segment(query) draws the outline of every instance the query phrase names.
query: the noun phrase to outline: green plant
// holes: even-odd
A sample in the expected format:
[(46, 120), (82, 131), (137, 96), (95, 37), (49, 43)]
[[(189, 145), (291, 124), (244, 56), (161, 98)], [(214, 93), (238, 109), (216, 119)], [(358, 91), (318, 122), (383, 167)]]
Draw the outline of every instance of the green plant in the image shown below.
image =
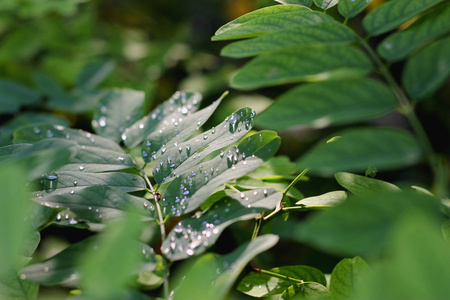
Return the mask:
[[(447, 167), (445, 158), (435, 154), (414, 110), (418, 101), (432, 95), (448, 77), (448, 36), (432, 41), (449, 31), (444, 18), (450, 13), (449, 4), (437, 5), (440, 1), (391, 1), (368, 13), (362, 24), (369, 35), (378, 35), (395, 28), (426, 10), (430, 10), (406, 30), (389, 35), (376, 53), (362, 37), (347, 26), (348, 20), (363, 11), (370, 1), (313, 1), (291, 0), (244, 15), (217, 30), (214, 40), (247, 39), (227, 45), (221, 54), (233, 57), (257, 56), (235, 75), (231, 84), (236, 88), (251, 89), (307, 81), (287, 91), (259, 116), (249, 107), (238, 109), (221, 123), (204, 132), (199, 130), (217, 108), (226, 94), (202, 109), (201, 95), (190, 92), (178, 92), (143, 118), (144, 93), (127, 89), (104, 89), (97, 87), (113, 68), (110, 62), (95, 63), (81, 72), (75, 88), (69, 93), (48, 77), (39, 75), (34, 78), (42, 93), (10, 81), (2, 81), (1, 112), (13, 114), (22, 109), (33, 111), (43, 103), (46, 108), (69, 113), (86, 113), (93, 109), (92, 127), (95, 133), (71, 128), (67, 119), (49, 114), (30, 112), (12, 119), (3, 127), (0, 154), (0, 186), (4, 200), (0, 201), (0, 264), (0, 296), (9, 299), (36, 299), (39, 286), (65, 285), (71, 288), (70, 299), (146, 299), (158, 296), (173, 299), (223, 299), (238, 277), (237, 290), (254, 297), (348, 299), (442, 299), (450, 292), (445, 279), (450, 276), (448, 250), (450, 204), (447, 198)], [(380, 117), (397, 109), (410, 123), (413, 133), (388, 127), (365, 126), (336, 132), (300, 157), (295, 164), (283, 156), (273, 157), (281, 143), (277, 133), (268, 130), (254, 131), (252, 126), (280, 131), (295, 126), (314, 128), (348, 125)], [(280, 236), (344, 257), (327, 277), (319, 268), (303, 265), (278, 266), (271, 268), (253, 266), (252, 272), (242, 272), (249, 261), (275, 245)], [(50, 226), (77, 228), (96, 233), (42, 261), (30, 263), (30, 259), (40, 240), (40, 232)], [(425, 156), (433, 173), (432, 193), (421, 187), (401, 187), (372, 177), (379, 172), (416, 165)], [(204, 253), (217, 243), (221, 234), (235, 223), (251, 219), (255, 223), (252, 235), (239, 234), (240, 245), (226, 255)], [(295, 188), (299, 180), (307, 180), (306, 175), (333, 176), (339, 184), (350, 192), (332, 191), (306, 198)], [(402, 86), (398, 85), (378, 54), (389, 62), (407, 58)], [(344, 25), (324, 13), (335, 4), (345, 18)], [(320, 210), (302, 222), (293, 216), (311, 210)], [(270, 225), (278, 221), (282, 229), (271, 229)], [(187, 260), (192, 263), (178, 267), (178, 261)], [(313, 3), (324, 11), (309, 10)], [(365, 177), (347, 172), (366, 172)], [(27, 195), (24, 185), (33, 193)], [(143, 232), (153, 236), (145, 239)]]

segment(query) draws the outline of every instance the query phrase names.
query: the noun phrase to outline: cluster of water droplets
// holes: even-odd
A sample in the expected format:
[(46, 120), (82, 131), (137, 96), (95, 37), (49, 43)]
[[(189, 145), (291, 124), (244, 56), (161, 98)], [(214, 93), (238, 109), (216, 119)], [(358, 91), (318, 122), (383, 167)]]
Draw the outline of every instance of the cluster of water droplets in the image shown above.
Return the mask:
[(239, 126), (241, 122), (242, 123), (243, 123), (246, 130), (248, 130), (253, 126), (254, 118), (256, 114), (254, 110), (252, 110), (247, 107), (244, 109), (242, 109), (234, 113), (229, 117), (226, 118), (225, 121), (228, 121), (229, 125), (228, 126), (231, 133), (238, 131), (240, 132), (243, 129)]

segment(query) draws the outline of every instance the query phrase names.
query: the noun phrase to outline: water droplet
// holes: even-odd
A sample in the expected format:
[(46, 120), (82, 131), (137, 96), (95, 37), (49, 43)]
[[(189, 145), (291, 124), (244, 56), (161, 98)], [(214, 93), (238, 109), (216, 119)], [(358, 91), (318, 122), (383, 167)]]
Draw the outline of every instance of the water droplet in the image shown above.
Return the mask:
[(247, 206), (247, 208), (251, 208), (252, 207), (249, 203)]
[(57, 222), (61, 221), (62, 217), (62, 215), (61, 214), (57, 214), (56, 219), (56, 221), (59, 221)]
[(264, 189), (263, 192), (266, 197), (268, 193), (266, 189)]
[(122, 140), (125, 141), (127, 140), (127, 136), (125, 133), (121, 135)]
[(232, 134), (233, 133), (236, 131), (237, 122), (238, 120), (235, 114), (234, 114), (230, 117), (229, 122), (229, 130)]
[(191, 249), (187, 249), (186, 252), (187, 255), (192, 256), (194, 253), (195, 252)]
[(211, 133), (214, 134), (215, 134), (216, 131), (214, 126), (213, 128), (212, 126)]
[(27, 278), (25, 274), (21, 274), (20, 277), (22, 280), (26, 280), (26, 278)]
[(84, 165), (80, 165), (79, 168), (80, 172), (81, 171), (85, 170), (85, 166)]
[(49, 271), (49, 267), (45, 266), (47, 267), (44, 267), (43, 271), (46, 273), (50, 272)]
[(164, 154), (165, 153), (167, 149), (165, 145), (163, 144), (161, 148), (161, 153)]
[(204, 141), (205, 139), (206, 141), (208, 137), (205, 133), (203, 136)]
[(88, 210), (92, 210), (92, 207), (90, 206), (89, 205)]
[(103, 116), (99, 119), (98, 123), (100, 127), (106, 127), (107, 123), (106, 121), (106, 117), (104, 116)]
[(74, 195), (75, 193), (74, 189), (73, 191), (72, 189), (70, 192), (71, 195)]
[(47, 138), (52, 138), (54, 135), (52, 131), (51, 130), (47, 130), (46, 135)]
[(51, 193), (52, 192), (57, 188), (58, 180), (58, 176), (56, 173), (52, 172), (45, 174), (43, 181), (42, 180), (44, 186), (43, 188), (45, 189), (47, 193)]
[(74, 179), (73, 184), (75, 187), (78, 185), (78, 181), (76, 180), (75, 181)]
[(40, 135), (41, 131), (38, 127), (34, 127), (33, 132), (38, 135), (39, 133)]
[(245, 195), (244, 193), (240, 193), (241, 200), (242, 199), (244, 199)]
[(124, 157), (119, 156), (117, 159), (118, 161), (123, 162), (124, 162)]

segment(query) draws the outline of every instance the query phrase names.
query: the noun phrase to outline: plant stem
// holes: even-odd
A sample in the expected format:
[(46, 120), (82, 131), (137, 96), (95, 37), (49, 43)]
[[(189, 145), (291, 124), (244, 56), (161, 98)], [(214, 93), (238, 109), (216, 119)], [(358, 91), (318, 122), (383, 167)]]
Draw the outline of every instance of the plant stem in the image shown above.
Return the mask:
[(300, 283), (304, 283), (304, 281), (303, 280), (291, 277), (281, 274), (267, 270), (260, 269), (258, 268), (254, 268), (254, 269), (256, 272), (265, 274), (278, 278), (282, 279), (296, 282)]
[(433, 193), (439, 197), (446, 197), (445, 179), (446, 177), (445, 172), (441, 171), (446, 167), (443, 168), (437, 157), (425, 131), (414, 111), (414, 106), (397, 83), (389, 71), (375, 52), (364, 39), (363, 39), (357, 34), (355, 34), (363, 47), (375, 63), (384, 79), (385, 79), (396, 98), (399, 105), (398, 111), (406, 117), (420, 144), (432, 170), (434, 178), (433, 185)]

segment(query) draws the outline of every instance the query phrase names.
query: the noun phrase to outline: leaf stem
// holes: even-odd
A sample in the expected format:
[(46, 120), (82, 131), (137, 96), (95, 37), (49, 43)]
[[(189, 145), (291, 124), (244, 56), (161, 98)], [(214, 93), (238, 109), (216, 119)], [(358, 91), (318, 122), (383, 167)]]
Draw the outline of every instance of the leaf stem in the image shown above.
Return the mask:
[(256, 268), (255, 267), (253, 268), (256, 272), (260, 273), (265, 274), (278, 278), (282, 279), (296, 282), (300, 283), (304, 283), (304, 281), (303, 280), (291, 277), (281, 274), (272, 271)]
[(399, 105), (398, 111), (406, 117), (420, 144), (428, 161), (434, 176), (433, 189), (434, 194), (439, 197), (446, 197), (447, 192), (445, 186), (446, 172), (442, 172), (443, 168), (434, 150), (422, 125), (414, 112), (414, 105), (397, 83), (389, 71), (375, 52), (369, 45), (366, 40), (362, 39), (358, 34), (355, 34), (362, 46), (373, 60), (395, 96)]

